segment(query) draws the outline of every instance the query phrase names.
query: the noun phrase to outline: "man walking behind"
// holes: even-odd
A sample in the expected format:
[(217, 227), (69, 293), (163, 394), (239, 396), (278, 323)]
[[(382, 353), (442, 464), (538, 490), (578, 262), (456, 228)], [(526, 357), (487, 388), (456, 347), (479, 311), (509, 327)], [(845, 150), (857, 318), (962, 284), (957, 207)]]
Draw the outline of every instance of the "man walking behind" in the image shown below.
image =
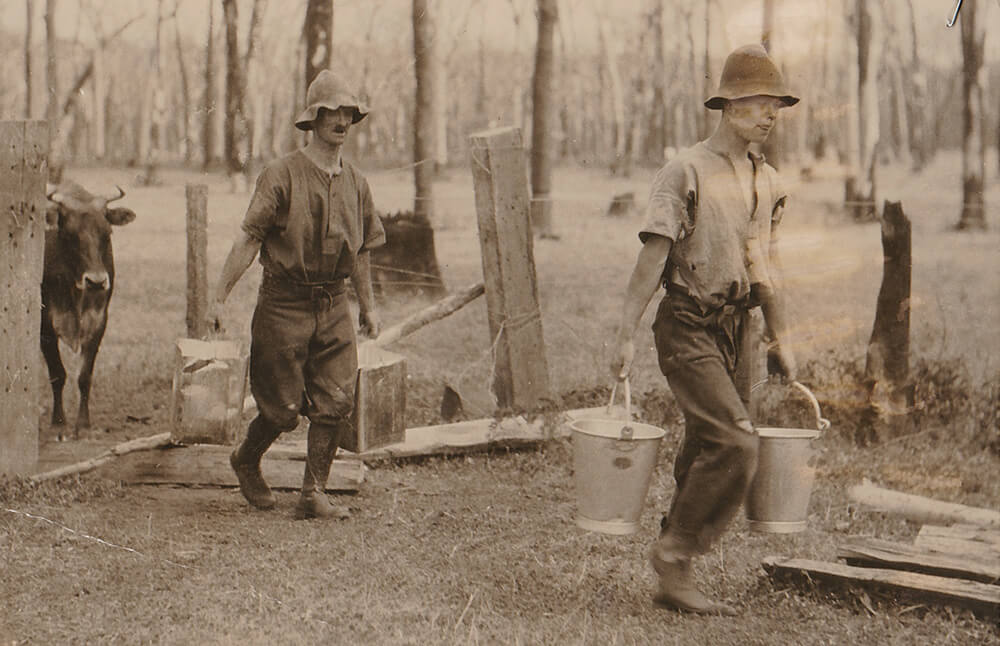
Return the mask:
[(685, 434), (673, 468), (677, 487), (670, 510), (662, 520), (660, 536), (651, 548), (650, 561), (660, 580), (655, 601), (682, 611), (734, 615), (732, 606), (708, 598), (693, 582), (691, 558), (705, 553), (724, 531), (743, 502), (757, 466), (758, 439), (748, 413), (749, 384), (735, 382), (736, 368), (750, 357), (739, 356), (750, 308), (760, 305), (773, 343), (772, 363), (787, 379), (795, 379), (796, 363), (787, 341), (787, 327), (779, 291), (780, 282), (776, 232), (786, 197), (779, 184), (776, 171), (749, 148), (766, 140), (781, 109), (799, 101), (787, 91), (780, 73), (761, 45), (738, 48), (726, 60), (717, 94), (704, 102), (707, 108), (722, 111), (718, 127), (709, 138), (685, 150), (659, 170), (654, 180), (640, 239), (643, 244), (629, 281), (611, 369), (616, 379), (627, 377), (634, 355), (633, 336), (646, 307), (661, 285), (666, 289), (652, 324), (659, 365), (685, 417)]
[(269, 164), (260, 175), (240, 230), (224, 263), (210, 314), (210, 322), (218, 326), (220, 306), (257, 255), (264, 270), (251, 326), (250, 385), (260, 413), (249, 425), (246, 437), (229, 458), (245, 499), (257, 509), (272, 509), (276, 500), (261, 474), (260, 459), (279, 434), (296, 428), (300, 413), (308, 417), (307, 454), (301, 494), (295, 512), (295, 518), (347, 517), (348, 509), (331, 505), (323, 492), (342, 434), (351, 432), (357, 364), (357, 343), (344, 283), (349, 277), (358, 297), (360, 333), (370, 337), (378, 335), (380, 324), (374, 308), (369, 251), (385, 243), (385, 234), (375, 210), (370, 189), (364, 176), (340, 155), (351, 125), (363, 120), (368, 110), (340, 77), (324, 69), (308, 87), (306, 108), (294, 123), (300, 129), (314, 133), (308, 145)]

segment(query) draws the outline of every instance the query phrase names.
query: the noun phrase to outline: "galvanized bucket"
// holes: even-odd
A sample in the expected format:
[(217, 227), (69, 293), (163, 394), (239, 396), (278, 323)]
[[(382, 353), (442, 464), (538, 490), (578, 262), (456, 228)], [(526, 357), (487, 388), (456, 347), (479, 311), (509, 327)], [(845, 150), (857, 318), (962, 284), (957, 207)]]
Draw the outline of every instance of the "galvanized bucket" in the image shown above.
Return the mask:
[(586, 530), (608, 534), (623, 535), (638, 532), (640, 518), (656, 461), (659, 444), (666, 432), (657, 427), (632, 421), (629, 384), (625, 379), (626, 419), (612, 419), (611, 410), (617, 388), (616, 383), (608, 407), (607, 418), (582, 418), (571, 423), (574, 459), (574, 475), (577, 504), (576, 524)]
[(804, 393), (812, 403), (817, 421), (817, 429), (769, 427), (756, 427), (759, 438), (759, 454), (757, 471), (749, 491), (746, 503), (746, 514), (752, 531), (779, 533), (794, 533), (806, 529), (808, 509), (815, 477), (816, 450), (814, 443), (831, 424), (821, 416), (819, 404), (812, 392), (799, 382), (792, 382), (793, 386)]

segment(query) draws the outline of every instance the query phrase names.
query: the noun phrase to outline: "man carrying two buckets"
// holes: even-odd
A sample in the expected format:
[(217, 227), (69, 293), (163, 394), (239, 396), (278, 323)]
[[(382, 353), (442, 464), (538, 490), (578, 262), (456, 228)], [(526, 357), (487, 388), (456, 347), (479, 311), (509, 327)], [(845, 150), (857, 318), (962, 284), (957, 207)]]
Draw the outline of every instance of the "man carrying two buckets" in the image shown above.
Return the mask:
[(650, 549), (650, 562), (659, 578), (656, 602), (679, 610), (703, 614), (736, 615), (734, 607), (709, 598), (694, 584), (691, 559), (706, 552), (722, 534), (743, 503), (757, 467), (758, 439), (748, 413), (749, 384), (737, 384), (735, 376), (740, 360), (741, 338), (747, 329), (749, 309), (760, 305), (772, 342), (768, 365), (789, 380), (796, 379), (796, 363), (788, 343), (788, 327), (781, 298), (776, 232), (786, 199), (775, 170), (749, 148), (766, 140), (781, 109), (799, 102), (786, 88), (780, 72), (763, 47), (753, 44), (733, 51), (726, 60), (717, 93), (704, 102), (707, 109), (722, 110), (719, 125), (710, 137), (681, 152), (656, 173), (639, 238), (643, 244), (628, 284), (611, 369), (617, 379), (627, 378), (635, 351), (632, 337), (647, 306), (661, 286), (666, 290), (652, 325), (659, 365), (685, 417), (685, 434), (673, 467), (677, 488), (670, 509), (661, 521), (661, 533)]

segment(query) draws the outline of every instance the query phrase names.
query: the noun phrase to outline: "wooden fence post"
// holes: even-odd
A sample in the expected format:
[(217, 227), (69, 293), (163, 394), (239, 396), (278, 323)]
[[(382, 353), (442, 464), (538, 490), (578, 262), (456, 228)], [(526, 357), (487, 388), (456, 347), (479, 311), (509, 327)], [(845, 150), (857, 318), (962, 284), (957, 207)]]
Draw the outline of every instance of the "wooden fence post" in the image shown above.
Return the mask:
[(37, 468), (39, 435), (39, 389), (36, 369), (40, 362), (41, 281), (43, 269), (46, 201), (45, 195), (48, 127), (43, 121), (0, 121), (0, 304), (2, 315), (0, 330), (0, 409), (4, 417), (0, 430), (0, 475), (29, 475)]
[(186, 319), (187, 337), (198, 339), (204, 338), (208, 332), (207, 316), (208, 304), (207, 259), (207, 186), (203, 184), (186, 184), (186, 193), (187, 277), (187, 296)]
[(526, 157), (519, 128), (500, 128), (471, 134), (471, 161), (491, 342), (494, 346), (495, 366), (493, 389), (499, 408), (529, 409), (549, 395), (548, 376), (537, 288), (530, 217), (530, 204)]
[(883, 278), (877, 301), (875, 320), (867, 351), (866, 377), (869, 387), (867, 419), (859, 432), (869, 434), (855, 438), (862, 444), (880, 440), (885, 433), (899, 434), (908, 417), (909, 407), (912, 403), (912, 389), (909, 383), (909, 356), (911, 269), (911, 225), (899, 202), (885, 201), (882, 219), (882, 240), (884, 260)]

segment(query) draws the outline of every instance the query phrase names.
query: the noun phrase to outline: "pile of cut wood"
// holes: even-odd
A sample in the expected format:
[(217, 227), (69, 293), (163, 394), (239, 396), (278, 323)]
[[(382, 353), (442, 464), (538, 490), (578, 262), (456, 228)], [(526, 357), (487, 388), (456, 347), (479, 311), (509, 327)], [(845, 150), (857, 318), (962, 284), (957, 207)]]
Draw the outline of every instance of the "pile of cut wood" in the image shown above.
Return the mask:
[(985, 618), (996, 620), (1000, 615), (1000, 512), (950, 503), (876, 487), (867, 482), (849, 490), (852, 501), (880, 511), (897, 514), (923, 525), (912, 544), (858, 536), (848, 537), (840, 547), (836, 556), (845, 563), (768, 556), (762, 565), (772, 577), (834, 582), (867, 589), (887, 590), (914, 599), (966, 608)]

